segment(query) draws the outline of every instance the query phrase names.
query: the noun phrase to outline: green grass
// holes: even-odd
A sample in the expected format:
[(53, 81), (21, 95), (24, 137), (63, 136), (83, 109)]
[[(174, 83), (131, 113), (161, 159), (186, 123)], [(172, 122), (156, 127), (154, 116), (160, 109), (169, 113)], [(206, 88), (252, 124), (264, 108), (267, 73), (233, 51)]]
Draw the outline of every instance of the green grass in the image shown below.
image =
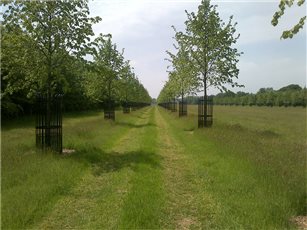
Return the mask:
[[(63, 196), (67, 195), (80, 179), (83, 174), (88, 170), (97, 159), (94, 151), (88, 151), (97, 148), (106, 150), (111, 148), (115, 141), (122, 136), (129, 130), (128, 126), (119, 125), (104, 120), (101, 113), (80, 114), (71, 114), (64, 118), (64, 147), (76, 149), (76, 154), (73, 156), (62, 156), (50, 153), (43, 154), (35, 152), (35, 141), (33, 120), (26, 118), (24, 122), (17, 125), (11, 122), (2, 125), (1, 141), (2, 141), (1, 152), (2, 206), (1, 210), (2, 216), (2, 227), (15, 229), (28, 228), (34, 225), (43, 218), (45, 214), (51, 210), (56, 202)], [(140, 112), (128, 116), (118, 113), (117, 118), (126, 122), (135, 122)]]
[(119, 227), (122, 228), (138, 229), (142, 228), (149, 229), (155, 229), (161, 226), (160, 220), (162, 217), (161, 211), (164, 204), (164, 191), (162, 182), (161, 167), (161, 156), (157, 154), (157, 130), (155, 122), (154, 113), (151, 114), (147, 123), (147, 127), (143, 129), (143, 132), (138, 134), (139, 136), (139, 151), (141, 150), (144, 154), (137, 158), (140, 162), (134, 166), (135, 172), (131, 179), (132, 186), (123, 206), (121, 221)]
[(212, 224), (208, 227), (221, 228), (287, 228), (291, 226), (289, 222), (290, 217), (300, 215), (306, 215), (306, 150), (306, 129), (305, 110), (301, 108), (294, 108), (222, 107), (215, 107), (215, 118), (213, 127), (205, 129), (196, 129), (197, 121), (195, 106), (189, 106), (190, 117), (181, 119), (168, 112), (163, 111), (164, 118), (169, 120), (173, 135), (184, 145), (187, 154), (194, 159), (195, 177), (203, 178), (203, 190), (211, 195), (217, 203), (217, 207), (223, 207), (212, 216)]
[(161, 108), (147, 108), (127, 114), (116, 113), (116, 122), (104, 121), (102, 113), (96, 112), (68, 114), (64, 118), (64, 147), (76, 149), (76, 153), (69, 155), (35, 152), (34, 125), (31, 117), (3, 123), (1, 130), (1, 167), (2, 191), (1, 223), (3, 229), (39, 229), (54, 228), (93, 229), (128, 228), (137, 229), (212, 228), (223, 229), (227, 228), (260, 229), (287, 229), (296, 227), (288, 220), (293, 216), (306, 215), (306, 111), (301, 108), (224, 107), (219, 105), (214, 108), (214, 124), (212, 128), (197, 129), (196, 106), (189, 106), (189, 116), (182, 118)]
[[(306, 142), (306, 136), (307, 132), (306, 127), (306, 108), (298, 107), (266, 107), (248, 106), (244, 107), (240, 106), (214, 106), (214, 112), (215, 126), (220, 124), (230, 126), (230, 128), (245, 128), (257, 132), (265, 137), (280, 137), (286, 139), (285, 141), (299, 143), (301, 144)], [(197, 106), (191, 106), (190, 104), (189, 109), (190, 114), (195, 116), (197, 112)]]

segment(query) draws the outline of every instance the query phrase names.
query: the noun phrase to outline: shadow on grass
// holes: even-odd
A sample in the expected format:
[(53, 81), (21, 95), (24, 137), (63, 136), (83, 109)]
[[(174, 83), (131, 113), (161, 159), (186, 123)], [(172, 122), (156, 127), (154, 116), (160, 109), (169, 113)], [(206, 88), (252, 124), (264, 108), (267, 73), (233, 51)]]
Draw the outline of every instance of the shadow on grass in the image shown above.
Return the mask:
[(77, 118), (85, 117), (98, 116), (102, 114), (104, 112), (101, 110), (92, 110), (88, 111), (84, 111), (70, 112), (63, 112), (63, 117), (64, 119)]
[(232, 130), (238, 132), (245, 132), (254, 135), (259, 135), (266, 138), (277, 138), (281, 136), (280, 134), (272, 130), (265, 129), (263, 130), (254, 130), (247, 127), (241, 125), (241, 124), (236, 123), (234, 124), (227, 124), (223, 126), (227, 128), (227, 129)]
[(120, 121), (115, 123), (117, 124), (117, 125), (130, 127), (131, 128), (135, 128), (150, 127), (150, 126), (154, 127), (157, 125), (150, 122), (145, 124), (133, 124), (128, 122)]
[(112, 152), (105, 152), (98, 148), (94, 147), (89, 148), (80, 150), (75, 153), (71, 157), (77, 160), (84, 161), (92, 165), (94, 170), (94, 175), (99, 175), (103, 173), (118, 171), (124, 168), (130, 168), (135, 171), (137, 171), (139, 166), (142, 165), (148, 166), (152, 168), (161, 168), (160, 161), (163, 158), (155, 153), (142, 151), (133, 151), (124, 153)]

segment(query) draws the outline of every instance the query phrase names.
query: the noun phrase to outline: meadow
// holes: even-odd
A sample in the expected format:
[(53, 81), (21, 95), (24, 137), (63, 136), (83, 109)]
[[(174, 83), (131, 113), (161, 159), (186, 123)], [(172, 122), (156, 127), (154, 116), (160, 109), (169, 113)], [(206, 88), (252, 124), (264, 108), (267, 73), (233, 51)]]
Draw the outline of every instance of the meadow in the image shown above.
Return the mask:
[(113, 229), (124, 228), (143, 229), (172, 228), (189, 229), (193, 228), (240, 229), (293, 229), (298, 228), (291, 219), (297, 216), (306, 216), (306, 110), (302, 108), (219, 106), (214, 106), (214, 123), (211, 128), (197, 129), (197, 106), (189, 106), (187, 117), (179, 118), (177, 113), (173, 113), (159, 107), (149, 107), (127, 114), (117, 111), (115, 122), (104, 120), (101, 112), (66, 114), (63, 121), (64, 147), (76, 150), (70, 154), (41, 153), (35, 150), (34, 121), (31, 117), (2, 122), (1, 134), (1, 224), (3, 229), (63, 229), (67, 228), (80, 229)]

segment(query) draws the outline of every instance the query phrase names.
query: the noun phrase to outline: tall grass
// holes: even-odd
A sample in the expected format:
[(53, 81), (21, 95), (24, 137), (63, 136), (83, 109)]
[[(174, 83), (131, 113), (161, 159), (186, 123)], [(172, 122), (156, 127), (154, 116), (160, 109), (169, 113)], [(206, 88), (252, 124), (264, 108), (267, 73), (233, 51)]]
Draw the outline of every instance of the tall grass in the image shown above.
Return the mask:
[(202, 184), (205, 193), (211, 194), (217, 204), (215, 213), (211, 217), (211, 221), (203, 220), (203, 225), (209, 227), (205, 224), (210, 222), (212, 228), (251, 228), (262, 229), (273, 228), (278, 229), (291, 227), (289, 220), (292, 216), (306, 215), (306, 129), (305, 110), (301, 108), (284, 108), (230, 107), (216, 106), (214, 113), (214, 124), (212, 128), (197, 129), (196, 106), (189, 106), (190, 117), (180, 119), (174, 114), (161, 109), (164, 116), (171, 126), (172, 132), (185, 147), (185, 152), (195, 159), (195, 175), (203, 180)]

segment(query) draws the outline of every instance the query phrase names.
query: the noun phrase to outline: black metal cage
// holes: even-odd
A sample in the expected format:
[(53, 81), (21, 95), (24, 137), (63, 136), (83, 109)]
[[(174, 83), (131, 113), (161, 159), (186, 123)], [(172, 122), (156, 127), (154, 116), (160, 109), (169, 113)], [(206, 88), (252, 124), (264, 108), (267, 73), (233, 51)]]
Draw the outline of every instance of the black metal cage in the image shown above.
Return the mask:
[(104, 107), (104, 119), (116, 120), (115, 119), (115, 101), (111, 100), (107, 100), (106, 102), (105, 100)]
[(170, 108), (171, 112), (177, 112), (177, 103), (176, 99), (174, 99), (170, 101)]
[(125, 101), (123, 102), (122, 103), (123, 113), (127, 113), (125, 114), (130, 113), (130, 103), (126, 101)]
[(187, 101), (183, 99), (182, 101), (182, 98), (179, 102), (179, 117), (183, 116), (187, 116)]
[(44, 150), (51, 150), (57, 152), (62, 153), (62, 102), (63, 94), (57, 94), (48, 97), (48, 95), (44, 94), (38, 94), (36, 100), (36, 144), (37, 148)]
[(201, 97), (203, 98), (199, 98), (198, 105), (198, 126), (199, 128), (204, 127), (208, 127), (212, 126), (213, 122), (213, 97), (205, 97), (207, 98)]

